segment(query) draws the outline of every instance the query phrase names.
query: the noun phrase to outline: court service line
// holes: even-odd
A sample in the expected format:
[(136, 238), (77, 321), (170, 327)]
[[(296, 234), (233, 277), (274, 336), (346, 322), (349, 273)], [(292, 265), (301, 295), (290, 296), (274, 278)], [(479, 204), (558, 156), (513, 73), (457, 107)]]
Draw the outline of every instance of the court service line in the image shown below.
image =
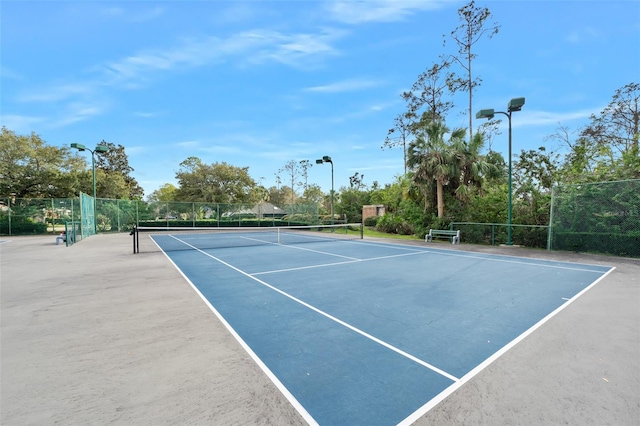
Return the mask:
[(354, 326), (306, 302), (257, 278), (242, 270), (202, 250), (172, 235), (171, 237), (226, 266), (268, 288), (290, 299), (339, 324), (382, 346), (395, 352), (402, 356), (419, 364), (445, 377), (454, 382), (456, 382), (460, 379), (416, 357), (382, 340), (377, 338)]
[(251, 276), (269, 274), (283, 272), (296, 271), (308, 269), (328, 267), (347, 264), (362, 262), (366, 262), (408, 256), (419, 254), (428, 253), (426, 250), (421, 252), (417, 252), (407, 253), (370, 258), (339, 262), (327, 263), (315, 265), (306, 266), (276, 270), (258, 272), (250, 274)]
[(376, 242), (357, 240), (346, 240), (345, 243), (360, 245), (374, 246), (388, 248), (405, 251), (420, 251), (429, 250), (429, 248), (420, 246), (402, 245), (403, 244), (394, 243)]
[(276, 245), (281, 246), (287, 248), (295, 248), (301, 250), (313, 252), (347, 259), (358, 261), (361, 259), (337, 254), (316, 250), (305, 248), (284, 244), (267, 241), (254, 238), (246, 237), (241, 237), (241, 238), (255, 241), (272, 245)]

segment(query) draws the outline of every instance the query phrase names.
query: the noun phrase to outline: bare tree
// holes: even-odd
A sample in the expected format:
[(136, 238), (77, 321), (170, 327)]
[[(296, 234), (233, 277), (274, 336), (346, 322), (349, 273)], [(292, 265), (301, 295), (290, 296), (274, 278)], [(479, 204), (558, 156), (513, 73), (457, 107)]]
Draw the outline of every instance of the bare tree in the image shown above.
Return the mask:
[(413, 124), (409, 113), (401, 113), (394, 120), (394, 127), (388, 130), (382, 149), (389, 148), (393, 148), (397, 146), (402, 146), (403, 152), (404, 173), (406, 176), (407, 170), (407, 143), (410, 138), (412, 133), (411, 129)]
[(450, 66), (450, 62), (445, 61), (435, 64), (420, 74), (409, 92), (404, 92), (401, 96), (407, 103), (407, 111), (397, 116), (394, 120), (394, 127), (389, 130), (382, 149), (403, 145), (404, 173), (407, 174), (407, 144), (413, 141), (412, 135), (417, 134), (420, 128), (424, 128), (429, 122), (443, 120), (447, 113), (453, 106), (453, 102), (442, 99), (449, 90), (449, 80), (455, 77), (447, 71)]
[(303, 187), (303, 193), (307, 190), (308, 186), (308, 169), (312, 167), (312, 163), (308, 160), (302, 160), (299, 162), (301, 174), (303, 181), (302, 183)]
[(432, 67), (421, 73), (409, 92), (405, 92), (401, 95), (408, 105), (408, 115), (417, 121), (416, 125), (420, 126), (433, 121), (443, 121), (448, 111), (452, 109), (454, 105), (451, 100), (444, 100), (444, 96), (449, 93), (449, 89), (451, 86), (451, 80), (457, 78), (448, 70), (451, 65), (450, 61), (442, 58), (442, 62), (433, 64)]
[(492, 146), (493, 138), (501, 134), (500, 127), (502, 120), (500, 119), (493, 119), (488, 121), (487, 121), (480, 125), (478, 130), (480, 134), (482, 134), (483, 138), (487, 143), (488, 147), (488, 151), (492, 151)]
[(295, 203), (295, 199), (297, 196), (295, 189), (298, 185), (299, 186), (303, 184), (298, 180), (302, 175), (306, 180), (307, 171), (310, 166), (309, 160), (303, 160), (301, 161), (289, 160), (283, 167), (280, 171), (285, 173), (288, 181), (292, 184), (290, 185), (291, 191), (291, 204)]
[[(449, 79), (450, 89), (453, 93), (460, 89), (468, 93), (468, 99), (469, 133), (471, 141), (473, 138), (473, 123), (472, 104), (474, 88), (480, 85), (482, 80), (478, 77), (474, 78), (472, 71), (472, 61), (478, 56), (471, 51), (473, 47), (484, 35), (491, 39), (499, 30), (499, 26), (495, 23), (487, 23), (487, 20), (492, 17), (491, 13), (487, 7), (476, 7), (474, 0), (458, 10), (460, 25), (453, 30), (450, 35), (458, 47), (458, 55), (454, 55), (450, 56), (450, 60), (455, 61), (465, 72), (465, 77), (458, 77)], [(446, 44), (446, 35), (444, 44)]]
[(612, 152), (614, 156), (627, 154), (633, 150), (637, 150), (640, 133), (640, 83), (630, 83), (616, 91), (609, 105), (602, 110), (598, 116), (594, 115), (590, 116), (591, 122), (582, 132), (582, 136), (591, 139), (599, 146)]

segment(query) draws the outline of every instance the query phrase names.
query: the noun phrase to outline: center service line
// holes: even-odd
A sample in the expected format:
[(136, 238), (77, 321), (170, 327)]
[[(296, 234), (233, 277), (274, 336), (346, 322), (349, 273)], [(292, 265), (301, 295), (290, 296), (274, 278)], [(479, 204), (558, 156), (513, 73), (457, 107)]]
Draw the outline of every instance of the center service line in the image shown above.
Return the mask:
[(172, 235), (171, 237), (175, 239), (224, 265), (257, 282), (310, 309), (323, 316), (391, 350), (449, 379), (454, 382), (458, 382), (460, 379), (428, 363), (365, 332), (297, 298), (259, 279), (216, 257), (178, 238)]

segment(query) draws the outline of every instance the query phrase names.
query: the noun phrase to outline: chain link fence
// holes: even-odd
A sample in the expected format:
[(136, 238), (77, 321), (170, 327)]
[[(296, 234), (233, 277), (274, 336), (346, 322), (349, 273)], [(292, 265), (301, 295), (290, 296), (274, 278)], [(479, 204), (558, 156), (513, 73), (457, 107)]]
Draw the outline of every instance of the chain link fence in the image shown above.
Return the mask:
[(554, 250), (601, 253), (629, 257), (640, 257), (640, 179), (621, 181), (557, 186), (553, 190), (552, 195), (550, 219), (549, 247)]
[(80, 199), (59, 198), (47, 199), (19, 199), (11, 197), (0, 199), (0, 235), (7, 235), (52, 234), (58, 234), (65, 230), (65, 222), (74, 220), (79, 221), (81, 216)]
[[(93, 198), (83, 193), (79, 199), (36, 199), (0, 198), (0, 235), (58, 234), (64, 230), (66, 222), (77, 221), (82, 224), (81, 232), (85, 237), (97, 233), (130, 231), (134, 226), (261, 226), (286, 225), (313, 225), (330, 223), (330, 217), (319, 216), (319, 206), (315, 204), (293, 204), (278, 206), (268, 203), (234, 204), (183, 202), (148, 202), (136, 200), (96, 199), (94, 204)], [(95, 232), (93, 227), (95, 214)]]
[[(463, 242), (467, 243), (489, 245), (501, 245), (506, 243), (509, 224), (499, 223), (452, 222), (450, 222), (450, 230), (460, 230)], [(549, 226), (533, 225), (511, 224), (513, 245), (535, 248), (547, 248), (548, 230)]]

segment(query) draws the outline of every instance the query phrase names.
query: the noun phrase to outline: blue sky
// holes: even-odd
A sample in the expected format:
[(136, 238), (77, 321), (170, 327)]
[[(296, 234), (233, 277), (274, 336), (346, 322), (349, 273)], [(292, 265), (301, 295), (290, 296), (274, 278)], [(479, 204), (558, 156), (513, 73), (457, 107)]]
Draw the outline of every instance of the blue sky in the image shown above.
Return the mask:
[[(459, 25), (457, 10), (468, 2), (379, 0), (357, 1), (106, 1), (8, 1), (0, 3), (1, 47), (0, 124), (20, 134), (37, 133), (50, 144), (64, 146), (76, 141), (91, 147), (103, 140), (125, 146), (134, 176), (148, 194), (165, 183), (174, 183), (180, 162), (193, 155), (207, 163), (224, 162), (249, 169), (250, 176), (266, 186), (276, 185), (276, 174), (289, 160), (314, 160), (328, 154), (334, 161), (335, 189), (349, 185), (349, 177), (360, 172), (366, 184), (391, 182), (404, 171), (402, 149), (380, 149), (395, 117), (406, 109), (400, 94), (411, 87), (418, 75), (444, 54), (455, 52), (452, 42), (443, 47), (443, 36)], [(628, 83), (640, 81), (640, 1), (515, 1), (477, 1), (478, 6), (488, 6), (500, 28), (498, 35), (475, 44), (474, 73), (483, 80), (474, 97), (474, 113), (483, 108), (505, 109), (510, 98), (526, 97), (524, 109), (513, 114), (513, 150), (563, 147), (544, 140), (561, 125), (575, 132), (610, 102), (615, 91)], [(312, 165), (308, 182), (318, 184), (328, 193), (331, 186), (330, 165)], [(467, 127), (465, 94), (454, 97), (457, 107), (446, 120), (449, 127)], [(507, 154), (507, 128), (491, 142), (494, 150)]]

